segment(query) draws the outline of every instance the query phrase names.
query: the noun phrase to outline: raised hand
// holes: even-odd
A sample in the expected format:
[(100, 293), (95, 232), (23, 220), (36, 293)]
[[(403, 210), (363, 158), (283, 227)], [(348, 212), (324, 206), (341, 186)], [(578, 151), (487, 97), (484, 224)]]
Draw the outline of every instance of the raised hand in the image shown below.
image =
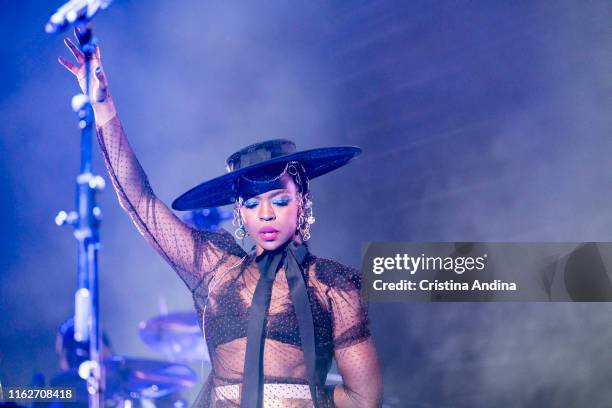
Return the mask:
[[(99, 126), (105, 123), (116, 114), (112, 100), (109, 92), (107, 79), (102, 66), (99, 47), (97, 45), (91, 60), (90, 68), (91, 78), (89, 95), (96, 117)], [(68, 38), (64, 38), (64, 43), (77, 61), (76, 65), (66, 59), (62, 55), (58, 57), (58, 62), (74, 75), (77, 79), (84, 94), (86, 85), (85, 80), (85, 56), (73, 41)], [(79, 40), (79, 33), (75, 28), (75, 37)]]

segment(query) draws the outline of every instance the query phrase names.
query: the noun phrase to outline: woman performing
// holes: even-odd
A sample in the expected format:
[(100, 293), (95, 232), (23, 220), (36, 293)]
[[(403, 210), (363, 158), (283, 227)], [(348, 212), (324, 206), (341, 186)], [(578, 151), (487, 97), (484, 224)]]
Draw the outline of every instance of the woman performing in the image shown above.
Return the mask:
[[(204, 331), (212, 367), (210, 374), (194, 405), (198, 407), (379, 407), (382, 402), (382, 380), (376, 350), (368, 327), (367, 312), (360, 295), (360, 277), (358, 271), (338, 263), (312, 255), (305, 243), (310, 237), (310, 227), (313, 222), (311, 195), (308, 186), (310, 180), (347, 164), (361, 150), (353, 147), (334, 147), (297, 152), (294, 144), (287, 140), (271, 140), (249, 146), (231, 155), (227, 161), (228, 173), (199, 185), (177, 198), (171, 206), (177, 210), (188, 210), (234, 204), (235, 237), (243, 238), (248, 234), (255, 242), (254, 252), (247, 254), (228, 231), (204, 231), (192, 229), (184, 223), (154, 195), (146, 176), (131, 148), (116, 112), (97, 49), (92, 62), (93, 83), (90, 95), (95, 112), (98, 139), (104, 160), (120, 202), (144, 237), (180, 276), (192, 293), (201, 327)], [(85, 73), (83, 55), (70, 40), (65, 43), (77, 60), (77, 66), (60, 56), (58, 61), (77, 77), (83, 90)], [(334, 386), (325, 386), (325, 380), (334, 357), (344, 383)]]

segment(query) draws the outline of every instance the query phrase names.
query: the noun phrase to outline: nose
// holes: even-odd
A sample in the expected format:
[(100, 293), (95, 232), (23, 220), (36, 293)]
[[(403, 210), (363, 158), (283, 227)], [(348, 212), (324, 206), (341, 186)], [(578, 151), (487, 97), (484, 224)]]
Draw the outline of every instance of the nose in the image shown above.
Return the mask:
[(259, 207), (259, 212), (258, 216), (261, 221), (271, 221), (276, 219), (272, 206), (269, 203), (265, 202)]

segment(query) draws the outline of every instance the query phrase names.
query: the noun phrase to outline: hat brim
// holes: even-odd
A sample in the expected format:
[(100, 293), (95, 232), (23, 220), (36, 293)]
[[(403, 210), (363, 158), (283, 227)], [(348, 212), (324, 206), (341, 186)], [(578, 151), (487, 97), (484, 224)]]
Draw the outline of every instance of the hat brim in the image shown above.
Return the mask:
[(236, 179), (250, 172), (280, 163), (292, 161), (298, 161), (303, 165), (307, 175), (310, 180), (335, 170), (345, 165), (352, 159), (361, 153), (361, 149), (353, 146), (340, 146), (336, 147), (319, 148), (297, 152), (254, 164), (234, 171), (202, 183), (179, 196), (172, 204), (172, 209), (182, 211), (223, 206), (234, 202), (236, 198), (235, 185)]

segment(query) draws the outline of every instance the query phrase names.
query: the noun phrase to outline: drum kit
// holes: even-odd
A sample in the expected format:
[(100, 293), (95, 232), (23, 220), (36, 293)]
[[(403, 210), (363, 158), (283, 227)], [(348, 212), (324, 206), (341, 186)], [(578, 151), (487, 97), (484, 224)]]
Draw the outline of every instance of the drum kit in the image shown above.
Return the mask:
[[(188, 365), (197, 363), (210, 367), (210, 359), (204, 337), (201, 332), (195, 312), (183, 311), (158, 316), (139, 322), (139, 337), (148, 347), (164, 356), (165, 360), (155, 360), (118, 356), (113, 356), (104, 360), (106, 383), (104, 398), (106, 407), (128, 408), (133, 407), (171, 407), (180, 408), (188, 405), (182, 393), (196, 384), (198, 380), (197, 373)], [(78, 370), (74, 369), (57, 374), (51, 381), (50, 385), (54, 387), (71, 387), (76, 389), (76, 401), (86, 407), (88, 396), (85, 383), (79, 375)], [(342, 381), (341, 376), (333, 369), (327, 377), (327, 384), (336, 384)]]
[[(181, 393), (197, 384), (198, 374), (187, 364), (198, 363), (209, 365), (210, 361), (204, 339), (199, 327), (195, 312), (178, 312), (159, 316), (140, 322), (139, 327), (139, 336), (146, 345), (165, 356), (165, 360), (158, 360), (117, 356), (113, 356), (104, 360), (105, 376), (104, 406), (109, 407), (125, 408), (136, 407), (184, 407), (188, 405)], [(50, 385), (54, 387), (70, 387), (76, 390), (76, 402), (86, 407), (88, 403), (88, 394), (86, 385), (76, 368), (59, 373), (51, 380)]]

